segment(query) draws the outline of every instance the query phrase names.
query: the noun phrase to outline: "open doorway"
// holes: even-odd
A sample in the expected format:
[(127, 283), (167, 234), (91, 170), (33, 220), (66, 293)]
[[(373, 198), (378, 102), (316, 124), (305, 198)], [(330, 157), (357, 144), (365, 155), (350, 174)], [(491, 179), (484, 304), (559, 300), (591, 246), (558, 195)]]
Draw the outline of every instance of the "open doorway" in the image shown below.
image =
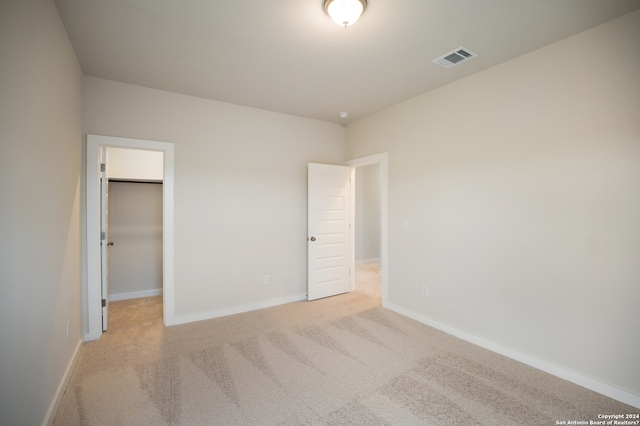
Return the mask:
[(380, 164), (371, 164), (355, 168), (355, 194), (354, 198), (355, 204), (355, 238), (354, 242), (355, 268), (355, 291), (362, 293), (377, 300), (381, 303), (382, 287), (382, 282), (380, 262)]
[(356, 290), (356, 255), (355, 251), (356, 231), (356, 211), (353, 207), (356, 203), (356, 172), (358, 168), (375, 165), (371, 175), (378, 179), (377, 192), (378, 215), (377, 213), (378, 245), (374, 260), (379, 266), (375, 266), (376, 282), (373, 287), (381, 293), (377, 302), (388, 308), (388, 152), (346, 161), (346, 166), (313, 163), (309, 163), (308, 174), (308, 236), (307, 300), (314, 300)]
[[(100, 226), (101, 218), (104, 214), (101, 207), (101, 192), (100, 187), (101, 167), (101, 154), (106, 150), (116, 150), (141, 153), (156, 153), (162, 157), (161, 167), (162, 219), (161, 237), (162, 241), (161, 255), (162, 309), (162, 321), (166, 326), (174, 323), (173, 260), (174, 251), (173, 244), (173, 144), (169, 143), (94, 135), (87, 135), (87, 142), (87, 250), (87, 313), (88, 332), (85, 336), (86, 341), (98, 339), (102, 334), (104, 318), (108, 313), (109, 291), (102, 288), (102, 266), (104, 262), (100, 254), (101, 248), (112, 238), (108, 238), (101, 243), (104, 236)], [(143, 172), (142, 177), (127, 178), (129, 180), (158, 180), (158, 178), (145, 177)], [(116, 161), (116, 166), (121, 166), (125, 163)], [(113, 176), (119, 176), (117, 172)]]
[(109, 330), (114, 331), (162, 324), (162, 220), (163, 200), (162, 193), (164, 156), (162, 152), (115, 148), (107, 148), (108, 172), (108, 269)]
[(389, 284), (388, 279), (388, 153), (382, 153), (347, 161), (346, 164), (354, 168), (352, 188), (353, 199), (356, 207), (353, 209), (351, 222), (356, 225), (352, 228), (351, 242), (353, 241), (352, 261), (353, 279), (352, 290), (356, 290), (358, 284), (361, 290), (369, 292), (380, 298), (383, 308), (388, 305)]

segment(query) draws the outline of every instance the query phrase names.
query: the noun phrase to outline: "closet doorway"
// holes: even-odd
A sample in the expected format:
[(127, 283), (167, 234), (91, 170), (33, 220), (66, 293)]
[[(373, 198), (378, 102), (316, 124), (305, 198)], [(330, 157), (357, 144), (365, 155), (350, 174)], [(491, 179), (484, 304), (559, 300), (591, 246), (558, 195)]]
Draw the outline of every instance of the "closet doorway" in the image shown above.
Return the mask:
[[(162, 291), (162, 322), (166, 325), (172, 325), (174, 320), (174, 303), (173, 270), (174, 255), (173, 236), (173, 144), (162, 142), (94, 135), (87, 135), (87, 272), (88, 276), (86, 293), (87, 297), (86, 314), (88, 325), (85, 341), (100, 339), (103, 329), (108, 329), (110, 299), (115, 300), (137, 298)], [(105, 223), (109, 223), (109, 201), (108, 190), (101, 190), (102, 183), (111, 181), (123, 183), (130, 182), (146, 185), (155, 185), (161, 194), (161, 211), (153, 213), (160, 217), (161, 229), (157, 225), (139, 224), (126, 230), (114, 239)], [(116, 246), (127, 245), (126, 238), (147, 233), (146, 239), (161, 239), (161, 244), (159, 249), (161, 261), (155, 260), (155, 275), (145, 285), (138, 279), (125, 285), (117, 284), (114, 289), (109, 289), (109, 257), (101, 254), (105, 245), (109, 254)], [(131, 198), (131, 194), (124, 194), (124, 199)], [(120, 271), (114, 271), (117, 280)], [(150, 159), (155, 155), (158, 161)], [(157, 172), (150, 172), (154, 167)], [(158, 275), (158, 267), (162, 271)]]

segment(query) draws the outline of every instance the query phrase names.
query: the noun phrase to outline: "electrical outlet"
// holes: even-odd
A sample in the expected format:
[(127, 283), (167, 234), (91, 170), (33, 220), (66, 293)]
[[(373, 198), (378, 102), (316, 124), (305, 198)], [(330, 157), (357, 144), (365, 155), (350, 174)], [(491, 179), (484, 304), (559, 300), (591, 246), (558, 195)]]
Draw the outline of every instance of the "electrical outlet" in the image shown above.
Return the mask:
[(68, 339), (69, 335), (69, 320), (67, 320), (66, 323), (65, 329), (66, 333), (66, 336)]
[(423, 285), (422, 288), (422, 294), (425, 296), (429, 296), (429, 286), (427, 285)]
[(263, 284), (269, 284), (269, 275), (263, 275)]
[(401, 224), (402, 231), (403, 230), (408, 230), (408, 220), (406, 219), (404, 219)]

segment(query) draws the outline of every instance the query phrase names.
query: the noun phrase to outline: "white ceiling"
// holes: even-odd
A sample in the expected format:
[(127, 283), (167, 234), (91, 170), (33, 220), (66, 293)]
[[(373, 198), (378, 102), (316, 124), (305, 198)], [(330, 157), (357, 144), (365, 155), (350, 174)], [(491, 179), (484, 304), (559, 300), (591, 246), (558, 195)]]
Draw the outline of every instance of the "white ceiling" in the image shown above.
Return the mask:
[[(347, 28), (338, 27), (323, 11), (323, 0), (54, 0), (57, 6), (85, 75), (92, 76), (289, 114), (340, 123), (348, 123), (405, 100), (600, 24), (640, 8), (640, 0), (369, 0), (368, 8), (358, 22)], [(478, 57), (446, 70), (431, 61), (461, 46), (477, 53)], [(348, 120), (337, 117), (340, 111), (349, 111)]]

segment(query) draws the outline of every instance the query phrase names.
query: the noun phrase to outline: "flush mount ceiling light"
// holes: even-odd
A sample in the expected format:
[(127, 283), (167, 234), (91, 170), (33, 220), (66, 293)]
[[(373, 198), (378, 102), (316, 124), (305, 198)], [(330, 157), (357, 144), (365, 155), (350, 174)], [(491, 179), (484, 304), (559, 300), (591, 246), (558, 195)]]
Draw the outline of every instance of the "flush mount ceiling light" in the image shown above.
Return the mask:
[(324, 0), (324, 9), (326, 14), (331, 17), (336, 24), (346, 27), (351, 25), (357, 21), (366, 8), (367, 4), (367, 0)]

